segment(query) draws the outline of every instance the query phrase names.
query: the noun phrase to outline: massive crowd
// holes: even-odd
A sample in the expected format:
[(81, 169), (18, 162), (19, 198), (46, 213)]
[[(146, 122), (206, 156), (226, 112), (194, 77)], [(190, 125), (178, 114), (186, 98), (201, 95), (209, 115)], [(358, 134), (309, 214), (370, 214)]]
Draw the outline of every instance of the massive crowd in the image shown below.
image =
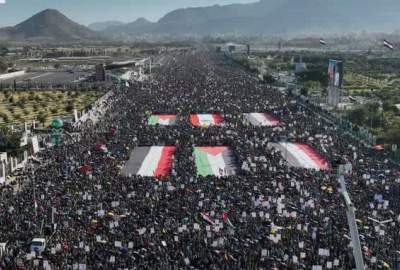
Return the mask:
[[(107, 112), (95, 123), (84, 123), (79, 128), (79, 140), (73, 137), (65, 137), (62, 145), (46, 150), (37, 156), (43, 163), (27, 170), (25, 184), (19, 193), (3, 190), (0, 203), (0, 242), (8, 242), (9, 253), (1, 260), (0, 269), (26, 268), (53, 269), (317, 269), (354, 269), (354, 263), (344, 201), (338, 190), (340, 186), (334, 171), (318, 171), (288, 167), (282, 153), (267, 148), (268, 142), (301, 141), (308, 143), (332, 163), (340, 158), (353, 164), (353, 172), (346, 177), (348, 190), (355, 206), (364, 260), (369, 269), (396, 269), (394, 264), (400, 249), (400, 181), (399, 168), (388, 160), (384, 153), (376, 151), (352, 139), (317, 113), (302, 106), (293, 98), (258, 82), (253, 76), (238, 68), (225, 65), (217, 58), (204, 52), (187, 52), (170, 56), (168, 62), (147, 82), (139, 82), (114, 94), (104, 101)], [(155, 178), (136, 176), (124, 177), (119, 173), (134, 147), (153, 145), (177, 145), (171, 175), (165, 178)], [(226, 177), (197, 177), (193, 154), (194, 145), (228, 145), (235, 155), (238, 175)], [(190, 125), (188, 117), (191, 112), (201, 113), (220, 112), (224, 116), (225, 125), (206, 128), (195, 128)], [(268, 112), (285, 123), (278, 127), (253, 127), (241, 115), (250, 112)], [(149, 114), (153, 112), (179, 114), (176, 126), (151, 126), (147, 124)], [(46, 250), (40, 254), (28, 251), (30, 242), (34, 237), (46, 237)], [(95, 147), (104, 143), (108, 151), (100, 151)], [(212, 224), (202, 217), (205, 212), (212, 220)]]

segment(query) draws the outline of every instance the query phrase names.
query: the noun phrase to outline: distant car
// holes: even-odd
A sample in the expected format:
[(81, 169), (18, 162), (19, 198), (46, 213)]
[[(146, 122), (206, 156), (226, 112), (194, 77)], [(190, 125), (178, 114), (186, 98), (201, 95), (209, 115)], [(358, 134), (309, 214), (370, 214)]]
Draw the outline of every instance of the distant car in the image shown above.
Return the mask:
[(43, 238), (35, 238), (31, 241), (30, 250), (32, 252), (36, 252), (40, 254), (45, 250), (46, 246), (46, 240)]

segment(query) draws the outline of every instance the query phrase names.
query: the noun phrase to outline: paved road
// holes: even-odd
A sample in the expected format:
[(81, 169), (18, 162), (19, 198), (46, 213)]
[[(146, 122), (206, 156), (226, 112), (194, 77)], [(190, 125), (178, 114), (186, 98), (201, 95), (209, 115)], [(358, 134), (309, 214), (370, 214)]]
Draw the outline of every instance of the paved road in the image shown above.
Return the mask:
[(31, 72), (23, 75), (8, 79), (2, 80), (0, 80), (0, 83), (3, 83), (10, 84), (14, 82), (14, 80), (18, 83), (22, 83), (26, 82), (30, 80), (32, 82), (46, 82), (65, 83), (72, 82), (75, 80), (77, 80), (82, 77), (86, 77), (90, 75), (90, 73), (86, 72), (80, 72), (82, 71), (72, 73), (68, 72), (58, 72), (48, 71), (45, 71), (41, 72)]

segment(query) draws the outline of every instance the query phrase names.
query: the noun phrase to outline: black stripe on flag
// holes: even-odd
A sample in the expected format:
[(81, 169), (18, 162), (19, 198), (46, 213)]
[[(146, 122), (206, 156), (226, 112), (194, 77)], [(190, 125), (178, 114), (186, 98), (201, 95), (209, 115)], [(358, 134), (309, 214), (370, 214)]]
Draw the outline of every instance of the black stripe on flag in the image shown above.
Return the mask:
[(140, 169), (143, 162), (150, 150), (150, 147), (137, 147), (131, 152), (129, 160), (125, 163), (121, 173), (123, 176), (136, 175), (139, 170)]
[(223, 151), (222, 153), (223, 159), (225, 163), (225, 170), (224, 175), (236, 175), (236, 168), (235, 159), (233, 155), (233, 153), (228, 147), (227, 150)]

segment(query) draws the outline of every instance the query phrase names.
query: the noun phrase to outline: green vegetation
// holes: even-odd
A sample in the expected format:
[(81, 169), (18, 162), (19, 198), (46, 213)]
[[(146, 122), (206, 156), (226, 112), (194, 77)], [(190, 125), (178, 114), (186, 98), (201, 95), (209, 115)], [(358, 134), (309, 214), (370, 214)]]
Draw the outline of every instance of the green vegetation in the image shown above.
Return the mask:
[(324, 94), (326, 88), (328, 84), (328, 76), (326, 68), (322, 66), (319, 66), (297, 74), (297, 78), (298, 80), (303, 86), (301, 89), (301, 94), (305, 96), (315, 94)]
[(263, 77), (263, 81), (268, 84), (275, 84), (276, 82), (275, 78), (272, 75), (268, 74), (264, 74)]
[(346, 113), (348, 114), (349, 120), (358, 125), (368, 127), (371, 132), (377, 137), (379, 142), (383, 142), (389, 144), (400, 144), (400, 114), (398, 109), (394, 105), (396, 99), (395, 95), (393, 100), (387, 100), (381, 105), (375, 102), (371, 102), (364, 105), (358, 107)]
[(0, 73), (2, 73), (6, 71), (7, 69), (7, 64), (1, 61), (0, 62)]
[(354, 104), (353, 109), (343, 112), (339, 112), (342, 116), (358, 126), (366, 127), (371, 133), (375, 135), (379, 143), (395, 144), (400, 144), (400, 112), (395, 105), (400, 103), (400, 60), (394, 56), (389, 57), (369, 52), (356, 53), (348, 52), (332, 52), (304, 51), (300, 52), (286, 51), (277, 51), (273, 52), (266, 52), (253, 54), (257, 61), (266, 67), (266, 70), (273, 71), (294, 71), (294, 63), (299, 61), (300, 55), (307, 66), (307, 71), (302, 72), (297, 74), (296, 78), (299, 85), (301, 94), (307, 96), (326, 96), (326, 89), (328, 82), (327, 78), (328, 62), (329, 59), (335, 59), (342, 60), (344, 64), (343, 94), (358, 98), (364, 102)]
[(43, 124), (48, 124), (54, 117), (65, 116), (71, 116), (74, 109), (82, 110), (99, 98), (102, 94), (102, 92), (92, 91), (2, 91), (0, 94), (0, 125), (9, 124), (16, 124), (36, 120)]
[(22, 153), (23, 152), (25, 148), (20, 146), (21, 142), (21, 135), (13, 132), (8, 128), (6, 127), (0, 127), (0, 152), (6, 152), (11, 156), (15, 157)]

